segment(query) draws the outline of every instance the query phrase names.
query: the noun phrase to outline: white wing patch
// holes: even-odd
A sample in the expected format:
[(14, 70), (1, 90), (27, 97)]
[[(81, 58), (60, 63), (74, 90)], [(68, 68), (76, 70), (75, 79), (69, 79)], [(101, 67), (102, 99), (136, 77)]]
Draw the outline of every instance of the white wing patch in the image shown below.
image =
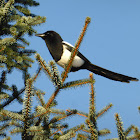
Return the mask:
[[(69, 59), (71, 55), (71, 52), (68, 50), (66, 45), (70, 45), (68, 46), (73, 47), (73, 45), (71, 45), (71, 44), (64, 41), (63, 42), (63, 53), (60, 60), (57, 62), (60, 66), (64, 67), (68, 62)], [(79, 67), (83, 65), (84, 64), (84, 60), (79, 57), (80, 56), (75, 56), (75, 57), (72, 64), (73, 67)]]
[(67, 45), (71, 47), (75, 47), (73, 45), (65, 41), (62, 41), (62, 44)]

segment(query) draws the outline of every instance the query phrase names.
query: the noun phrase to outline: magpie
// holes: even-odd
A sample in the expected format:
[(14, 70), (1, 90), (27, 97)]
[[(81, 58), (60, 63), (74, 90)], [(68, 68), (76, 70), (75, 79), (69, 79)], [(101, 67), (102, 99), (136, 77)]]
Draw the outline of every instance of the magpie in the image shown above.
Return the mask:
[[(63, 41), (63, 40), (59, 34), (54, 31), (47, 31), (44, 33), (40, 34), (36, 34), (36, 36), (41, 37), (45, 42), (47, 46), (50, 53), (57, 64), (64, 68), (68, 61), (71, 55), (72, 50), (74, 46), (67, 42)], [(112, 80), (129, 83), (131, 81), (138, 81), (138, 79), (133, 77), (131, 77), (108, 70), (93, 64), (83, 55), (79, 52), (78, 52), (76, 56), (74, 58), (70, 72), (74, 72), (82, 69), (86, 69), (96, 74), (103, 76)]]

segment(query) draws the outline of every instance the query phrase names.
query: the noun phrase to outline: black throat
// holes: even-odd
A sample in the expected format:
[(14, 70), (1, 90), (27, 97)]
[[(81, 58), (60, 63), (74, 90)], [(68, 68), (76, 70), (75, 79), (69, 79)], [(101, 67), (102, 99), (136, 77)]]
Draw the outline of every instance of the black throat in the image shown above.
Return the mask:
[(60, 60), (63, 53), (63, 49), (62, 42), (63, 41), (59, 34), (55, 33), (53, 34), (47, 35), (47, 38), (44, 38), (45, 41), (50, 53), (51, 54), (53, 58), (56, 62)]

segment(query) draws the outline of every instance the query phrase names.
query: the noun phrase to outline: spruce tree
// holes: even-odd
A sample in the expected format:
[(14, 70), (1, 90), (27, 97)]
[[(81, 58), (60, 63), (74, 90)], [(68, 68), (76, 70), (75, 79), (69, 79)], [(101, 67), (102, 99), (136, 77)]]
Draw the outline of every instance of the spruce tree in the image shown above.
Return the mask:
[[(0, 98), (1, 102), (0, 107), (1, 111), (3, 111), (5, 107), (9, 106), (16, 98), (20, 104), (24, 101), (20, 95), (25, 92), (25, 87), (21, 88), (23, 89), (17, 89), (19, 88), (15, 85), (9, 86), (7, 83), (7, 75), (11, 74), (13, 70), (17, 69), (19, 71), (23, 74), (23, 78), (25, 86), (26, 86), (26, 81), (30, 76), (28, 72), (28, 68), (32, 67), (33, 60), (30, 56), (34, 54), (37, 51), (28, 49), (25, 48), (30, 45), (29, 44), (28, 40), (25, 39), (25, 35), (32, 36), (32, 35), (37, 32), (34, 30), (34, 26), (40, 25), (40, 24), (45, 22), (46, 18), (44, 17), (38, 16), (30, 12), (29, 8), (33, 6), (37, 6), (40, 4), (39, 3), (33, 0), (1, 0), (0, 3), (0, 70), (1, 74), (0, 83)], [(1, 125), (1, 130), (0, 132), (1, 136), (6, 136), (6, 135), (2, 130), (6, 123)], [(2, 123), (5, 119), (8, 121), (11, 119), (7, 116), (6, 118), (1, 116), (1, 121)], [(18, 113), (17, 116), (18, 118)]]
[[(1, 30), (0, 37), (0, 68), (1, 72), (0, 85), (0, 98), (1, 102), (0, 107), (1, 108), (0, 113), (0, 136), (6, 139), (12, 139), (12, 134), (20, 134), (22, 140), (51, 140), (49, 139), (68, 140), (74, 138), (78, 140), (97, 140), (101, 137), (106, 137), (104, 136), (111, 134), (110, 130), (106, 128), (101, 130), (98, 128), (98, 124), (97, 120), (101, 117), (112, 107), (111, 103), (99, 111), (96, 111), (95, 96), (94, 81), (95, 83), (92, 72), (87, 79), (79, 79), (75, 81), (65, 82), (71, 67), (73, 59), (77, 53), (86, 31), (89, 23), (91, 22), (89, 17), (86, 18), (84, 26), (80, 35), (73, 49), (71, 56), (68, 63), (65, 67), (64, 72), (60, 74), (54, 61), (53, 60), (48, 63), (44, 61), (42, 57), (37, 53), (33, 50), (26, 49), (26, 46), (30, 44), (25, 38), (26, 33), (30, 36), (37, 32), (33, 28), (34, 26), (45, 22), (45, 17), (38, 16), (34, 14), (30, 13), (29, 7), (40, 5), (36, 1), (30, 0), (10, 0), (8, 1), (2, 0), (0, 6), (0, 26)], [(74, 109), (66, 109), (68, 110), (56, 109), (55, 106), (57, 105), (56, 96), (59, 96), (60, 91), (66, 89), (79, 87), (83, 85), (89, 85), (90, 87), (89, 109), (88, 113), (82, 112), (78, 110)], [(118, 134), (118, 138), (112, 138), (115, 140), (125, 140), (140, 139), (140, 132), (137, 126), (131, 125), (128, 129), (124, 130), (120, 115), (116, 112), (115, 117)], [(33, 84), (37, 79), (41, 71), (45, 71), (44, 72), (53, 84), (55, 89), (51, 97), (47, 100), (44, 99), (45, 92), (41, 90), (34, 87)], [(12, 69), (18, 69), (23, 74), (24, 84), (25, 85), (20, 91), (16, 85), (9, 86), (7, 83), (7, 75), (12, 73)], [(68, 123), (64, 123), (64, 119), (68, 121), (70, 117), (78, 117), (76, 116), (84, 117), (86, 121), (72, 128), (68, 128)], [(4, 108), (11, 105), (16, 98), (19, 103), (23, 104), (23, 109), (19, 112), (9, 111)], [(32, 67), (32, 63), (34, 63), (30, 56), (35, 54), (36, 59), (35, 63), (38, 63), (39, 67), (35, 74), (29, 74), (28, 69)], [(39, 102), (34, 108), (32, 105), (32, 100), (36, 97)], [(7, 136), (7, 130), (9, 134), (10, 132), (11, 137)], [(23, 100), (21, 94), (25, 95)], [(130, 133), (133, 131), (133, 134)]]

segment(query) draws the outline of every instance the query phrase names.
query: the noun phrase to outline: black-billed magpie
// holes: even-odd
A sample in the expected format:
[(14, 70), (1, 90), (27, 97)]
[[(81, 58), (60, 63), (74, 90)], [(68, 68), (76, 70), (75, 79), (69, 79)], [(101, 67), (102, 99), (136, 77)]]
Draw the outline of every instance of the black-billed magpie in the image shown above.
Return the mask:
[[(47, 31), (47, 32), (40, 34), (36, 34), (36, 36), (41, 37), (45, 42), (48, 48), (50, 53), (57, 64), (64, 68), (68, 61), (71, 55), (72, 48), (75, 47), (70, 44), (64, 41), (63, 40), (59, 34), (54, 31)], [(77, 71), (81, 69), (86, 69), (94, 73), (105, 77), (116, 81), (125, 82), (129, 83), (131, 81), (138, 81), (138, 79), (136, 78), (131, 77), (117, 73), (113, 72), (95, 65), (91, 63), (88, 59), (79, 52), (78, 52), (73, 61), (72, 66), (70, 71), (73, 72)]]

